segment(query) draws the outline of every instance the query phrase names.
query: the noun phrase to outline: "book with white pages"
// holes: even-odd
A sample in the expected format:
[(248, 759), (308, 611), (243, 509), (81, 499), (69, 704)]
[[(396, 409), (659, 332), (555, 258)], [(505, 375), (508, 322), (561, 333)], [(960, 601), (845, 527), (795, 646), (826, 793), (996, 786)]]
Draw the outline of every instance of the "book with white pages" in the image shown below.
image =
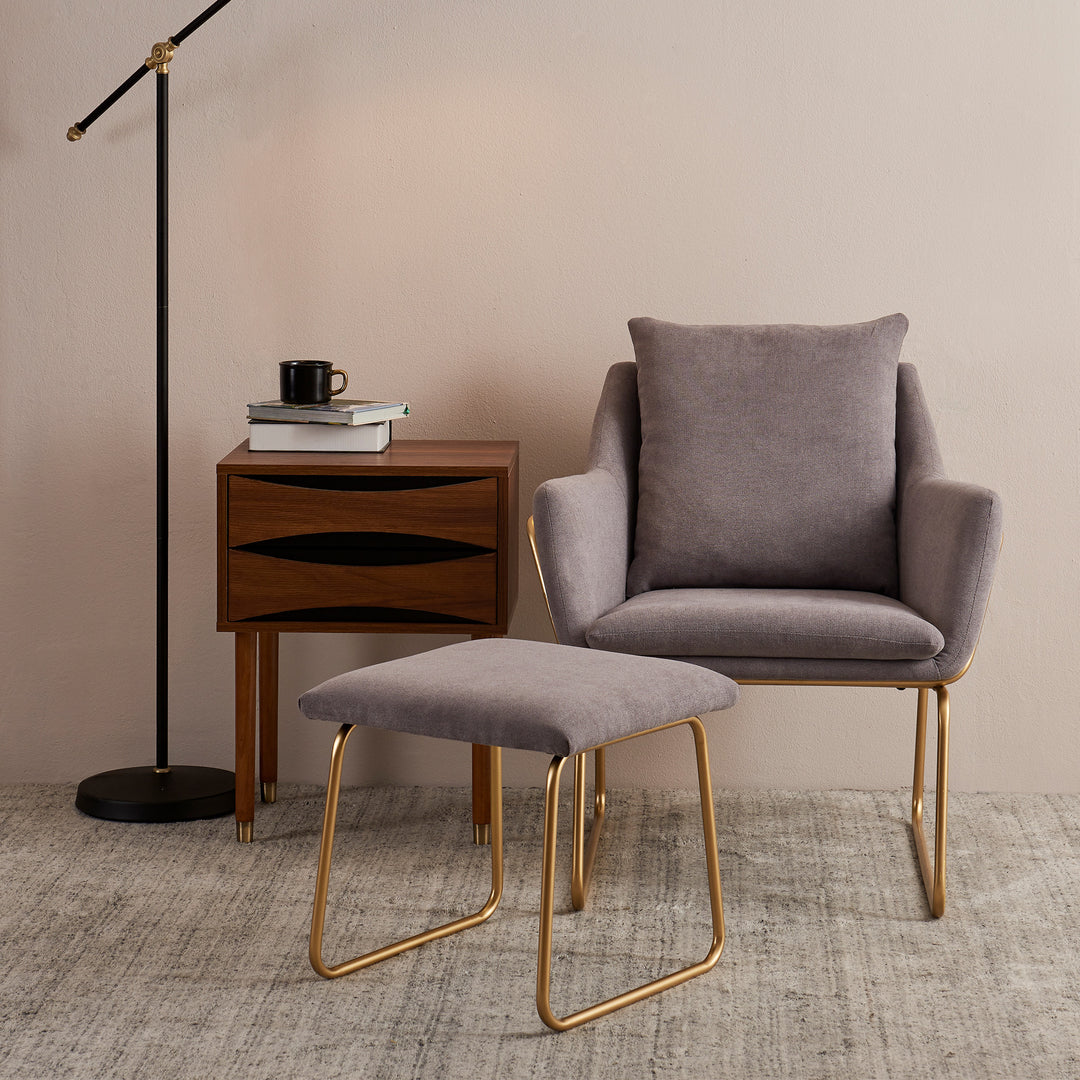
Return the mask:
[(254, 451), (377, 452), (384, 451), (391, 441), (391, 421), (358, 425), (295, 423), (272, 421), (248, 420), (249, 450)]

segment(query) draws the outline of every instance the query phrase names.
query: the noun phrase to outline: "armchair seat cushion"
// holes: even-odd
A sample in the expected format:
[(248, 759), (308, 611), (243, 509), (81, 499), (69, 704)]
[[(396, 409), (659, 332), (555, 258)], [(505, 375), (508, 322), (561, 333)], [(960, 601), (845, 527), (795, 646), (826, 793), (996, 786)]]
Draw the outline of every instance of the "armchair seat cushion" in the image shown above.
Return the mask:
[(638, 594), (592, 622), (585, 634), (590, 648), (651, 656), (720, 656), (823, 659), (926, 660), (938, 655), (946, 644), (940, 630), (899, 601), (877, 593), (837, 590), (732, 588), (702, 589), (664, 589)]

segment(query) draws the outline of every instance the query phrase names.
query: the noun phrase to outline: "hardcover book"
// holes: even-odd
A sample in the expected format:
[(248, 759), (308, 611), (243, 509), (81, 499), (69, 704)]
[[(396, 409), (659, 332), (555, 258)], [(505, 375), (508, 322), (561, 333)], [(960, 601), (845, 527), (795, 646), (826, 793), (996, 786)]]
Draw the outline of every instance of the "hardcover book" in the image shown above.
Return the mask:
[(411, 412), (408, 403), (379, 401), (338, 399), (325, 404), (315, 405), (297, 405), (276, 401), (249, 403), (248, 408), (248, 419), (288, 421), (296, 423), (307, 423), (349, 425), (366, 425), (406, 417)]

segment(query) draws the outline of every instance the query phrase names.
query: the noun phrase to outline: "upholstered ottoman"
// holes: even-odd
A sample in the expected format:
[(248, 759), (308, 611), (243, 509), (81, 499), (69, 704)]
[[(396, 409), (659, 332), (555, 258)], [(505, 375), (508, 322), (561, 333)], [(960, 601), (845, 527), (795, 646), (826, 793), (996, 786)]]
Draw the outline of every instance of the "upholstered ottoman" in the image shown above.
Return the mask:
[[(495, 910), (502, 895), (501, 747), (532, 750), (553, 756), (547, 771), (542, 857), (537, 993), (538, 1014), (549, 1027), (563, 1031), (676, 985), (713, 968), (725, 941), (713, 806), (706, 739), (700, 715), (730, 707), (739, 695), (736, 685), (726, 677), (700, 667), (675, 661), (510, 639), (484, 639), (451, 646), (350, 672), (324, 682), (299, 698), (304, 716), (340, 724), (332, 752), (309, 949), (312, 967), (326, 979), (348, 974), (414, 947), (484, 922)], [(559, 1019), (549, 1007), (559, 780), (566, 760), (590, 750), (686, 723), (694, 734), (713, 931), (707, 955), (698, 963)], [(322, 958), (322, 940), (343, 756), (349, 735), (357, 724), (491, 746), (492, 885), (488, 900), (477, 913), (344, 962), (329, 966)], [(583, 796), (575, 795), (575, 867), (580, 866), (578, 806)]]

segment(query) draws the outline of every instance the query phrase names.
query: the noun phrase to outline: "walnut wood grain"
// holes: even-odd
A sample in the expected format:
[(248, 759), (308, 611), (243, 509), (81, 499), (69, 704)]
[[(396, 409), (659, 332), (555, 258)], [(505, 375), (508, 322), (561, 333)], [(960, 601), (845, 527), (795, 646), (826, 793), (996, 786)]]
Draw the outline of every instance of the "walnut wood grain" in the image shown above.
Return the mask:
[(453, 475), (491, 475), (511, 468), (517, 460), (518, 444), (512, 441), (438, 440), (394, 439), (384, 452), (370, 454), (315, 452), (250, 452), (246, 439), (217, 464), (218, 473), (248, 474), (293, 472), (300, 476), (339, 471), (344, 474)]
[(279, 637), (277, 633), (259, 632), (258, 637), (257, 659), (258, 667), (258, 732), (259, 778), (261, 788), (265, 793), (267, 784), (276, 786), (278, 759), (278, 689)]
[(255, 746), (256, 664), (257, 633), (236, 633), (235, 638), (235, 813), (237, 823), (251, 823), (254, 818)]
[[(276, 688), (278, 632), (449, 633), (477, 637), (506, 635), (516, 600), (518, 569), (518, 443), (509, 441), (394, 440), (383, 453), (250, 452), (245, 441), (218, 463), (217, 505), (218, 629), (236, 634), (236, 720), (237, 822), (253, 821), (257, 694), (267, 707), (259, 716), (260, 776), (266, 781), (277, 774)], [(329, 532), (368, 534), (356, 544), (370, 544), (374, 534), (387, 533), (387, 551), (403, 543), (392, 534), (412, 534), (449, 542), (430, 562), (363, 566), (299, 561), (319, 554), (300, 540), (288, 559), (279, 548), (270, 554), (236, 550), (237, 546)], [(474, 824), (490, 823), (486, 775), (491, 750), (479, 746), (474, 752)], [(291, 477), (350, 478), (344, 487), (364, 487), (365, 478), (377, 478), (369, 490), (338, 490), (269, 481)], [(282, 611), (324, 612), (345, 607), (374, 613), (366, 621), (348, 622), (329, 617), (273, 618)], [(452, 543), (471, 544), (492, 552), (465, 557), (452, 551)], [(454, 483), (425, 487), (425, 480), (451, 478)], [(410, 621), (416, 611), (432, 613), (429, 621)]]
[(282, 536), (318, 533), (358, 531), (415, 534), (475, 544), (495, 551), (498, 541), (498, 485), (495, 478), (479, 479), (443, 487), (416, 488), (394, 491), (349, 491), (308, 489), (239, 476), (230, 476), (228, 487), (228, 547), (233, 547)]
[[(497, 613), (496, 594), (497, 558), (495, 554), (448, 561), (401, 566), (342, 566), (295, 562), (235, 551), (229, 556), (229, 620), (233, 623), (292, 611), (336, 607), (398, 608), (407, 611), (423, 611), (480, 624), (494, 623)], [(468, 632), (469, 627), (458, 627), (458, 633)]]

